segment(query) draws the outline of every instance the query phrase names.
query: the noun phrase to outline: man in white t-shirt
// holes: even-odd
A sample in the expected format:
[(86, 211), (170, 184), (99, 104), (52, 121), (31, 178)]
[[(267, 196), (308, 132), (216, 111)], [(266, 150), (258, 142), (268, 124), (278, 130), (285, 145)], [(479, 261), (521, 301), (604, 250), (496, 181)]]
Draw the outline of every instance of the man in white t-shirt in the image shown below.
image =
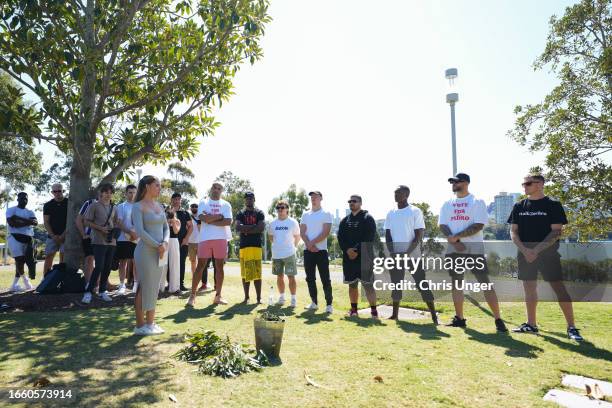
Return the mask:
[(296, 307), (296, 283), (295, 276), (297, 275), (296, 252), (296, 247), (300, 240), (300, 228), (298, 222), (289, 216), (289, 203), (285, 200), (280, 200), (276, 203), (276, 207), (278, 217), (269, 224), (268, 229), (268, 234), (272, 247), (272, 273), (277, 276), (277, 285), (279, 293), (278, 305), (283, 305), (285, 301), (285, 287), (284, 276), (287, 275), (291, 297), (291, 307)]
[(198, 217), (202, 222), (200, 229), (200, 241), (198, 245), (198, 265), (192, 279), (192, 291), (186, 306), (192, 306), (194, 305), (199, 282), (201, 280), (203, 271), (209, 259), (213, 259), (216, 268), (215, 275), (215, 290), (216, 292), (213, 304), (228, 304), (221, 296), (224, 274), (224, 260), (227, 256), (228, 246), (227, 228), (232, 224), (232, 208), (229, 202), (220, 198), (224, 188), (220, 183), (214, 182), (209, 193), (209, 198), (204, 200), (199, 204), (198, 211)]
[(200, 226), (202, 222), (198, 217), (198, 204), (192, 203), (190, 206), (190, 214), (192, 222), (193, 228), (191, 233), (189, 236), (188, 255), (191, 266), (191, 271), (193, 275), (196, 271), (197, 261), (197, 255), (198, 245), (200, 240), (199, 236), (200, 232)]
[[(463, 314), (464, 295), (458, 284), (462, 282), (465, 274), (463, 265), (469, 264), (475, 266), (471, 270), (479, 283), (490, 283), (484, 251), (483, 229), (488, 220), (486, 205), (483, 200), (476, 199), (468, 190), (470, 179), (469, 174), (459, 173), (448, 179), (456, 198), (446, 201), (440, 210), (439, 223), (441, 231), (447, 239), (448, 245), (446, 257), (453, 259), (453, 266), (460, 260), (461, 271), (456, 267), (448, 271), (453, 281), (452, 296), (456, 314), (451, 323), (446, 326), (466, 328), (466, 320)], [(498, 332), (509, 332), (500, 316), (499, 304), (495, 290), (484, 290), (485, 298), (491, 309), (495, 319), (495, 324)]]
[(311, 210), (303, 214), (300, 224), (300, 233), (305, 245), (304, 256), (304, 266), (306, 274), (306, 279), (312, 303), (305, 309), (314, 311), (318, 309), (318, 305), (316, 279), (316, 270), (318, 269), (322, 283), (326, 301), (326, 313), (333, 313), (333, 308), (332, 304), (333, 298), (332, 289), (329, 271), (329, 261), (327, 247), (327, 238), (330, 233), (333, 219), (331, 213), (324, 211), (321, 207), (322, 195), (320, 191), (313, 191), (309, 193), (311, 201)]
[[(420, 248), (424, 234), (425, 226), (423, 214), (419, 208), (408, 204), (408, 198), (411, 190), (405, 185), (399, 185), (394, 192), (397, 208), (390, 211), (386, 217), (384, 225), (387, 248), (393, 258), (398, 254), (407, 254), (411, 257), (420, 257), (421, 253)], [(427, 305), (431, 314), (432, 321), (437, 325), (438, 321), (435, 309), (433, 293), (428, 289), (424, 291), (419, 283), (425, 279), (425, 272), (421, 265), (416, 270), (410, 271), (423, 300)], [(393, 311), (389, 319), (398, 320), (399, 307), (402, 296), (402, 290), (392, 290)], [(389, 271), (392, 283), (398, 283), (404, 280), (406, 270), (393, 268)]]
[(134, 252), (139, 238), (134, 228), (131, 215), (137, 189), (135, 185), (130, 184), (125, 188), (126, 201), (117, 205), (117, 215), (118, 227), (122, 230), (117, 240), (116, 257), (119, 261), (119, 275), (120, 283), (116, 293), (119, 295), (124, 295), (126, 291), (125, 279), (127, 275), (131, 273), (134, 277), (134, 285), (132, 291), (136, 293), (138, 282), (134, 265)]
[(21, 292), (22, 290), (19, 284), (19, 278), (23, 280), (25, 286), (25, 290), (31, 290), (32, 286), (28, 278), (24, 272), (24, 265), (33, 261), (33, 257), (32, 240), (34, 235), (34, 231), (33, 227), (38, 224), (36, 217), (33, 211), (26, 208), (28, 201), (28, 195), (24, 192), (20, 192), (17, 196), (18, 205), (7, 209), (6, 216), (8, 227), (7, 245), (10, 253), (15, 261), (16, 271), (14, 280), (10, 290), (12, 292)]

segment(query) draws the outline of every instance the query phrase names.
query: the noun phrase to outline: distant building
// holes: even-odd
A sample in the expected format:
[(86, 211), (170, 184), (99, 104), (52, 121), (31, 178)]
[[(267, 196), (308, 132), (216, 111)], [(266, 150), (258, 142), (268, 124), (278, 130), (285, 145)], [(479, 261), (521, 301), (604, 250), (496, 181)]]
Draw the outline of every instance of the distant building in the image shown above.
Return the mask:
[(497, 224), (506, 224), (509, 216), (512, 210), (514, 204), (521, 195), (518, 193), (513, 193), (501, 192), (494, 197), (493, 210), (494, 208), (494, 219)]

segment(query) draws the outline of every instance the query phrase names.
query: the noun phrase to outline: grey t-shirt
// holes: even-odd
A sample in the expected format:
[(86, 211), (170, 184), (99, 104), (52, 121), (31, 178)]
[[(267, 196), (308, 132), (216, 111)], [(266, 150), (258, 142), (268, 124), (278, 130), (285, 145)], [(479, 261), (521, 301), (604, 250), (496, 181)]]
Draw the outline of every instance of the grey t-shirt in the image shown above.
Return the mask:
[[(117, 216), (116, 206), (111, 204), (106, 205), (98, 201), (91, 203), (84, 218), (88, 221), (99, 226), (106, 226), (110, 228), (114, 228)], [(116, 240), (113, 238), (111, 242), (107, 242), (106, 238), (106, 234), (93, 228), (91, 231), (92, 245), (116, 245)]]

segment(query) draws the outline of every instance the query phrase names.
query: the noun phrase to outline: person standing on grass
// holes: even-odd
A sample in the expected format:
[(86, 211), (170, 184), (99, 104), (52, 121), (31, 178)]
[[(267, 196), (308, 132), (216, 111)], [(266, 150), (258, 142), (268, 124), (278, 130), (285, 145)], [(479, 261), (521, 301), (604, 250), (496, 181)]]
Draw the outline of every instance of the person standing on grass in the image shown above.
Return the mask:
[[(446, 257), (453, 259), (453, 266), (456, 260), (462, 260), (461, 265), (466, 265), (466, 260), (471, 259), (475, 267), (472, 272), (479, 283), (490, 283), (487, 264), (484, 254), (484, 244), (483, 229), (488, 220), (487, 209), (484, 201), (476, 198), (467, 190), (471, 180), (468, 174), (459, 173), (447, 180), (452, 186), (452, 190), (456, 197), (444, 203), (440, 211), (439, 222), (440, 230), (447, 239), (448, 243)], [(466, 320), (463, 313), (464, 297), (463, 290), (458, 289), (458, 284), (464, 280), (464, 272), (459, 273), (454, 270), (448, 270), (453, 282), (452, 295), (455, 311), (455, 315), (451, 323), (446, 326), (466, 328)], [(509, 332), (501, 318), (499, 304), (495, 289), (483, 291), (485, 298), (494, 316), (497, 332)], [(480, 269), (476, 265), (483, 265)]]
[(99, 294), (102, 300), (110, 303), (112, 299), (107, 292), (107, 284), (116, 247), (116, 238), (114, 235), (114, 229), (117, 224), (117, 214), (116, 207), (111, 201), (112, 195), (115, 191), (113, 185), (109, 183), (103, 183), (99, 189), (99, 200), (90, 205), (84, 218), (86, 225), (92, 228), (92, 243), (95, 262), (95, 267), (87, 286), (82, 301), (85, 305), (90, 303), (92, 299), (92, 293), (98, 279), (100, 279), (99, 288)]
[[(81, 236), (81, 240), (84, 257), (84, 273), (85, 281), (89, 283), (94, 267), (94, 263), (93, 248), (91, 240), (91, 227), (85, 225), (84, 217), (92, 203), (96, 202), (96, 199), (92, 198), (85, 201), (81, 207), (75, 221), (77, 228), (77, 230)], [(98, 286), (98, 282), (96, 282), (96, 287)]]
[[(400, 185), (395, 189), (394, 196), (397, 207), (389, 212), (384, 223), (386, 242), (387, 247), (393, 257), (406, 254), (410, 257), (417, 258), (421, 253), (420, 249), (425, 229), (424, 216), (418, 207), (408, 204), (408, 198), (411, 190), (405, 185)], [(437, 314), (435, 310), (433, 293), (428, 289), (423, 291), (420, 282), (425, 280), (425, 272), (421, 264), (416, 270), (410, 271), (423, 300), (428, 306), (434, 325), (438, 324)], [(402, 296), (402, 290), (392, 290), (393, 310), (389, 320), (398, 320), (399, 307)], [(393, 268), (389, 271), (393, 283), (398, 283), (404, 280), (406, 270)]]
[(373, 244), (376, 238), (376, 223), (373, 217), (366, 211), (362, 209), (362, 198), (358, 195), (352, 195), (348, 201), (351, 212), (340, 221), (337, 237), (338, 242), (343, 254), (343, 267), (344, 283), (349, 284), (349, 296), (351, 308), (347, 317), (358, 317), (358, 300), (359, 296), (358, 283), (361, 282), (370, 306), (372, 318), (378, 319), (378, 313), (376, 303), (376, 295), (373, 285)]
[(242, 303), (249, 303), (249, 298), (250, 282), (253, 280), (256, 292), (257, 304), (261, 304), (262, 270), (262, 234), (265, 229), (265, 216), (263, 212), (254, 206), (255, 202), (255, 197), (254, 193), (249, 191), (244, 194), (245, 202), (245, 207), (236, 215), (235, 226), (236, 231), (240, 234), (239, 249), (240, 267), (244, 293), (245, 297)]
[(186, 291), (187, 289), (184, 285), (184, 281), (186, 262), (189, 250), (189, 244), (191, 235), (193, 235), (193, 224), (192, 219), (189, 213), (181, 208), (181, 203), (182, 197), (180, 193), (176, 192), (172, 194), (171, 201), (171, 208), (175, 213), (177, 218), (181, 223), (179, 232), (178, 232), (177, 236), (179, 243), (179, 270), (180, 276), (179, 280), (180, 286), (180, 291)]
[(321, 207), (322, 195), (320, 191), (313, 191), (309, 193), (311, 201), (311, 210), (304, 213), (300, 223), (300, 229), (301, 237), (305, 245), (304, 256), (304, 265), (309, 293), (312, 303), (305, 309), (313, 311), (318, 309), (318, 305), (316, 279), (316, 271), (318, 268), (324, 292), (326, 301), (326, 313), (333, 313), (333, 296), (329, 270), (329, 260), (327, 248), (327, 237), (329, 236), (333, 219), (331, 213), (324, 211)]
[(541, 272), (543, 279), (549, 283), (556, 295), (567, 324), (567, 334), (570, 339), (581, 342), (583, 338), (575, 326), (572, 301), (563, 282), (562, 267), (558, 251), (559, 245), (559, 238), (562, 233), (563, 225), (567, 224), (567, 219), (563, 207), (559, 201), (553, 200), (543, 193), (545, 178), (538, 174), (529, 174), (524, 179), (522, 185), (527, 198), (515, 203), (508, 220), (511, 225), (511, 236), (518, 249), (517, 259), (518, 263), (518, 279), (522, 281), (524, 286), (527, 317), (527, 322), (512, 331), (519, 333), (535, 333), (539, 331), (536, 318), (537, 298), (537, 282), (538, 272)]
[(285, 285), (284, 276), (287, 275), (289, 290), (291, 295), (290, 306), (295, 308), (297, 304), (296, 293), (297, 286), (295, 278), (297, 274), (296, 248), (300, 240), (300, 230), (298, 222), (293, 218), (289, 217), (289, 203), (285, 200), (279, 200), (276, 204), (277, 218), (271, 222), (268, 228), (268, 234), (272, 247), (272, 272), (277, 278), (277, 285), (279, 292), (279, 297), (277, 304), (281, 306), (285, 304)]
[(139, 283), (135, 299), (136, 327), (133, 334), (140, 335), (151, 335), (164, 333), (163, 329), (155, 323), (155, 308), (158, 296), (159, 284), (167, 262), (167, 252), (170, 233), (164, 209), (161, 204), (157, 201), (161, 191), (160, 181), (154, 176), (146, 175), (139, 182), (135, 202), (132, 211), (132, 218), (135, 229), (140, 239), (136, 247), (134, 257), (139, 276)]
[(68, 199), (64, 197), (64, 192), (62, 184), (57, 183), (52, 186), (53, 199), (47, 202), (43, 206), (43, 213), (44, 225), (48, 235), (47, 236), (45, 248), (45, 258), (43, 270), (44, 275), (51, 269), (55, 255), (59, 250), (60, 256), (60, 263), (63, 263), (64, 251), (64, 245), (66, 229), (67, 217)]
[(194, 307), (199, 282), (202, 278), (203, 269), (206, 267), (209, 259), (212, 259), (216, 267), (215, 274), (215, 297), (213, 301), (214, 304), (228, 304), (221, 296), (224, 274), (224, 261), (228, 253), (228, 236), (227, 227), (231, 225), (232, 221), (232, 208), (229, 202), (220, 198), (223, 191), (222, 184), (215, 182), (210, 189), (209, 198), (201, 202), (198, 208), (198, 218), (203, 221), (200, 231), (200, 242), (198, 248), (198, 263), (197, 268), (192, 280), (192, 290), (186, 306), (190, 307)]
[(170, 236), (168, 244), (168, 263), (166, 266), (166, 273), (161, 277), (159, 290), (161, 294), (165, 290), (171, 293), (175, 293), (180, 292), (180, 253), (179, 234), (181, 227), (181, 221), (176, 217), (176, 213), (169, 206), (165, 211), (170, 232)]
[(120, 283), (117, 292), (118, 295), (124, 295), (126, 291), (125, 279), (130, 270), (134, 277), (134, 285), (132, 289), (134, 293), (137, 288), (137, 274), (134, 267), (134, 253), (138, 240), (138, 236), (134, 228), (132, 220), (132, 210), (137, 190), (136, 186), (130, 184), (125, 188), (126, 201), (117, 206), (117, 226), (122, 230), (117, 240), (117, 252), (116, 257), (119, 261), (119, 273)]
[[(201, 221), (197, 216), (198, 204), (192, 203), (190, 206), (190, 218), (192, 226), (192, 230), (188, 238), (188, 255), (191, 267), (191, 271), (192, 275), (194, 274), (197, 266), (197, 250), (199, 241), (199, 237)], [(183, 282), (180, 283), (183, 285)]]
[(32, 242), (34, 234), (34, 228), (38, 223), (34, 212), (26, 208), (28, 201), (28, 195), (24, 192), (20, 192), (17, 196), (18, 205), (7, 209), (6, 217), (8, 228), (7, 246), (12, 257), (14, 258), (16, 270), (14, 281), (10, 289), (11, 292), (20, 292), (23, 290), (19, 284), (19, 279), (22, 279), (26, 290), (32, 290), (33, 288), (28, 277), (24, 272), (24, 267), (27, 263), (29, 267), (34, 262), (33, 255)]

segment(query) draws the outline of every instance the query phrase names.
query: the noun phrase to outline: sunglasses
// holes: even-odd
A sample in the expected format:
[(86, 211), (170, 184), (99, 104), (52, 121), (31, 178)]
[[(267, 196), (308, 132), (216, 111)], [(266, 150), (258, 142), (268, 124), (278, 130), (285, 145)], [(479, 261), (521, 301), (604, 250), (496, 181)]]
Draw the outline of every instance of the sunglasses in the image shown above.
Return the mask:
[(458, 184), (466, 181), (461, 180), (457, 181), (453, 180), (448, 182), (451, 184)]
[(282, 206), (278, 206), (277, 205), (276, 210), (288, 209), (288, 207)]
[(62, 193), (65, 191), (63, 190), (52, 190), (52, 193)]
[(358, 203), (360, 201), (353, 199), (346, 201), (350, 204), (354, 203)]
[(528, 182), (523, 182), (522, 185), (523, 187), (528, 186), (530, 186), (535, 183), (539, 183), (539, 181), (530, 181)]

